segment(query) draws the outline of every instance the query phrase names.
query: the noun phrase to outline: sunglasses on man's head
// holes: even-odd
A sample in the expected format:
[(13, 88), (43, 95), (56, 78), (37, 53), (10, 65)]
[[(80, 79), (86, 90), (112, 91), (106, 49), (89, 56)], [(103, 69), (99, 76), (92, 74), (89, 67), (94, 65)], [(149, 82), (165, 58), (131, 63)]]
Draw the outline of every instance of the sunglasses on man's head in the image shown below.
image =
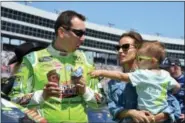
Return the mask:
[(74, 33), (75, 33), (76, 36), (81, 37), (87, 33), (83, 30), (78, 29), (74, 29), (65, 27), (63, 27), (64, 29), (72, 31)]
[(116, 46), (116, 50), (119, 51), (121, 47), (123, 51), (125, 51), (129, 49), (131, 44), (125, 44), (121, 45), (122, 46), (118, 45)]

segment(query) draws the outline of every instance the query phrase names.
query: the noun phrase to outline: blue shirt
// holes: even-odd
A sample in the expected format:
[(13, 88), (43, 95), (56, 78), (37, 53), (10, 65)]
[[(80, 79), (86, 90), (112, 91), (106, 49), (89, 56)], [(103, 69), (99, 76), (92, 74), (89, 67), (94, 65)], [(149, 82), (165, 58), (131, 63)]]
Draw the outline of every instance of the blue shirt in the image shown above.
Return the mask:
[[(129, 121), (133, 122), (132, 121), (130, 117), (122, 119), (122, 120), (117, 119), (117, 114), (122, 111), (132, 109), (137, 109), (137, 95), (135, 87), (134, 87), (129, 83), (120, 82), (116, 80), (110, 80), (108, 83), (107, 95), (108, 107), (111, 114), (113, 116), (113, 120), (118, 121), (116, 122), (121, 122), (128, 123)], [(170, 98), (168, 95), (168, 100), (169, 106), (162, 112), (170, 114), (169, 115), (171, 120), (173, 121), (175, 120), (175, 116), (179, 116), (180, 112), (178, 106), (179, 106), (177, 100), (171, 94)], [(168, 120), (167, 122), (169, 122)]]
[[(108, 106), (110, 112), (112, 116), (115, 121), (119, 122), (119, 119), (116, 118), (117, 114), (122, 111), (124, 110), (133, 109), (137, 109), (137, 98), (136, 89), (129, 83), (125, 84), (127, 83), (120, 82), (116, 80), (110, 80), (110, 82), (108, 82), (107, 98)], [(130, 118), (126, 118), (125, 121), (130, 120)]]
[(184, 101), (185, 93), (185, 88), (184, 79), (184, 75), (183, 73), (180, 77), (176, 78), (175, 78), (179, 83), (181, 86), (181, 87), (180, 91), (176, 94), (175, 95), (175, 96), (179, 102), (180, 103), (181, 111), (184, 115), (185, 111), (185, 99)]

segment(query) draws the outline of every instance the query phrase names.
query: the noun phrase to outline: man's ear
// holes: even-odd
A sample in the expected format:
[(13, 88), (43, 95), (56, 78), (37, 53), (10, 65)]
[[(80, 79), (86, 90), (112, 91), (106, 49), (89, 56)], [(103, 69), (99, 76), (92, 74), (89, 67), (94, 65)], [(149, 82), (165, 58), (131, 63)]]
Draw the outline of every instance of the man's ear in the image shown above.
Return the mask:
[(64, 30), (61, 26), (59, 29), (58, 27), (58, 36), (61, 38), (65, 37), (64, 36)]

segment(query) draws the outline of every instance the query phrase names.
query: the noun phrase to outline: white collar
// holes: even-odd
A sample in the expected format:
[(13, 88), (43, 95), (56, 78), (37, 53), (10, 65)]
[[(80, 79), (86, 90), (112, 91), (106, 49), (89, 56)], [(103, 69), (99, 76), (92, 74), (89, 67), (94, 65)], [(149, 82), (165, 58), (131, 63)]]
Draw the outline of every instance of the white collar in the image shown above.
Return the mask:
[(47, 48), (48, 52), (53, 56), (58, 57), (64, 56), (62, 57), (71, 56), (69, 55), (74, 54), (72, 53), (62, 52), (58, 50), (55, 49), (52, 45), (51, 43)]

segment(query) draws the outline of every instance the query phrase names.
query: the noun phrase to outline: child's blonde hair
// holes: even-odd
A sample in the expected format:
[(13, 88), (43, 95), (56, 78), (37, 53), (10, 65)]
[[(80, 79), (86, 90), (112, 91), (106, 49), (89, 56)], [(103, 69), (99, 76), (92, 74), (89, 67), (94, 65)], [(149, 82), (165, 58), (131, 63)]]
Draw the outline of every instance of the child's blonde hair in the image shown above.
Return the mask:
[(165, 57), (165, 46), (163, 44), (156, 40), (150, 40), (152, 41), (148, 40), (145, 40), (145, 41), (142, 45), (140, 49), (139, 49), (137, 54), (139, 55), (143, 55), (153, 57), (157, 59), (159, 64), (160, 63), (161, 63)]

